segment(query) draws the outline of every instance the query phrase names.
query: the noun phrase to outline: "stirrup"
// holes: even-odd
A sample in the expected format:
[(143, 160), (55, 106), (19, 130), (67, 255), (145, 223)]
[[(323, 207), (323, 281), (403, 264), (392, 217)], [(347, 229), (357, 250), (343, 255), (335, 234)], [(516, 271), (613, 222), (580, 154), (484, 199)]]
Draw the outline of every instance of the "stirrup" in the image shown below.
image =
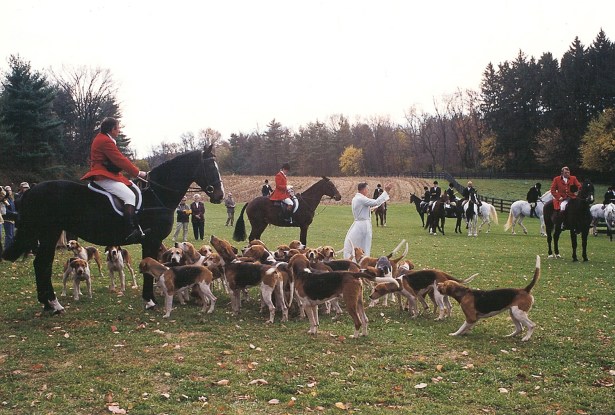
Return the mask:
[(142, 230), (140, 226), (136, 227), (138, 228), (133, 229), (131, 233), (126, 237), (125, 242), (128, 244), (133, 244), (140, 243), (151, 230), (149, 228), (144, 231)]

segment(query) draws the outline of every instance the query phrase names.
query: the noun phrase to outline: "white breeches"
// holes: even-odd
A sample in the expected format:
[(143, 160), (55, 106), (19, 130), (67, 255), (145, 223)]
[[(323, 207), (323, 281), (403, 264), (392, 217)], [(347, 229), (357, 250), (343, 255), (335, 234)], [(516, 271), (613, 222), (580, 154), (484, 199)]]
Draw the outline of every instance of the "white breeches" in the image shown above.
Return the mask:
[(130, 205), (135, 206), (136, 202), (136, 197), (134, 193), (129, 188), (129, 187), (120, 182), (114, 180), (108, 179), (103, 179), (101, 180), (97, 180), (94, 182), (110, 193), (116, 196), (122, 200), (126, 205)]

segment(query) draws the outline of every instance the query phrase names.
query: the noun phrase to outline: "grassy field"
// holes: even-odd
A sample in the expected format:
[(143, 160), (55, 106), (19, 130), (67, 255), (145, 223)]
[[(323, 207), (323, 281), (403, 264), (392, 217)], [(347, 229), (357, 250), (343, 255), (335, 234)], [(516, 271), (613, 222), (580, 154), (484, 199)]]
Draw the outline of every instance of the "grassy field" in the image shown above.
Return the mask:
[[(352, 339), (353, 325), (347, 314), (336, 322), (322, 314), (320, 332), (315, 338), (307, 335), (308, 323), (293, 315), (288, 323), (265, 324), (266, 314), (260, 313), (255, 289), (239, 317), (231, 316), (228, 296), (219, 291), (215, 313), (203, 317), (195, 305), (176, 306), (171, 319), (162, 319), (162, 310), (144, 311), (139, 290), (130, 289), (124, 294), (108, 292), (108, 282), (93, 266), (94, 298), (74, 302), (71, 297), (60, 299), (67, 312), (61, 316), (47, 316), (37, 302), (31, 259), (0, 265), (3, 288), (0, 293), (0, 414), (105, 414), (125, 411), (129, 414), (284, 414), (288, 413), (445, 414), (615, 414), (613, 387), (615, 373), (613, 287), (615, 280), (614, 245), (603, 235), (589, 239), (589, 263), (571, 263), (569, 232), (564, 232), (561, 247), (564, 260), (546, 259), (546, 239), (539, 236), (537, 219), (525, 220), (531, 234), (513, 236), (503, 231), (506, 214), (500, 214), (498, 226), (474, 239), (453, 233), (453, 221), (446, 223), (447, 236), (430, 236), (423, 230), (413, 205), (399, 203), (390, 205), (387, 228), (374, 228), (373, 255), (389, 253), (403, 238), (409, 242), (408, 257), (420, 268), (440, 268), (462, 278), (478, 272), (473, 288), (524, 287), (531, 277), (537, 254), (542, 256), (542, 277), (533, 291), (536, 301), (530, 317), (538, 326), (530, 342), (503, 337), (513, 331), (512, 321), (504, 314), (480, 322), (467, 337), (449, 337), (463, 322), (462, 312), (455, 303), (451, 319), (436, 323), (432, 314), (411, 319), (396, 306), (368, 308), (369, 336)], [(349, 205), (321, 206), (308, 235), (309, 246), (328, 244), (340, 249), (352, 218)], [(226, 214), (222, 206), (207, 205), (206, 234), (230, 240), (232, 229), (224, 226)], [(262, 238), (271, 248), (298, 238), (298, 229), (268, 228)], [(53, 286), (61, 293), (61, 265), (69, 253), (57, 251)], [(140, 253), (131, 246), (135, 268)], [(477, 180), (477, 187), (487, 194), (487, 185)]]

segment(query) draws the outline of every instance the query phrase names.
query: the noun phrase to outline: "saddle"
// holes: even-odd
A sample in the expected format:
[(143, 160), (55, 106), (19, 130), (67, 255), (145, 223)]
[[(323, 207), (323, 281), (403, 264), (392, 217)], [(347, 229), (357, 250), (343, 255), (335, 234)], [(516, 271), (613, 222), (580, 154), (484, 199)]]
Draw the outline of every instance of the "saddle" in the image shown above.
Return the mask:
[[(124, 204), (122, 200), (118, 197), (110, 193), (91, 180), (87, 186), (90, 190), (95, 192), (106, 196), (109, 200), (111, 206), (116, 213), (120, 216), (124, 217), (123, 208)], [(134, 184), (128, 187), (134, 193), (136, 197), (135, 202), (135, 209), (138, 213), (141, 209), (142, 199), (141, 190)]]

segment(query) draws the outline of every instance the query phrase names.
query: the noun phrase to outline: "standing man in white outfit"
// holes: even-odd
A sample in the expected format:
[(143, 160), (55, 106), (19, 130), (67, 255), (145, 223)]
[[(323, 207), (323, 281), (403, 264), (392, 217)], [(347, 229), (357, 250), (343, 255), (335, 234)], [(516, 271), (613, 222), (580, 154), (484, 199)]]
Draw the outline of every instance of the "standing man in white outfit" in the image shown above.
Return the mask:
[(384, 186), (384, 192), (376, 199), (372, 199), (367, 196), (369, 193), (369, 185), (365, 182), (358, 183), (358, 191), (352, 200), (352, 209), (354, 221), (347, 233), (344, 244), (344, 258), (347, 259), (354, 255), (353, 246), (362, 248), (366, 256), (370, 256), (372, 237), (371, 208), (377, 207), (390, 199), (388, 192), (393, 186), (389, 183)]

